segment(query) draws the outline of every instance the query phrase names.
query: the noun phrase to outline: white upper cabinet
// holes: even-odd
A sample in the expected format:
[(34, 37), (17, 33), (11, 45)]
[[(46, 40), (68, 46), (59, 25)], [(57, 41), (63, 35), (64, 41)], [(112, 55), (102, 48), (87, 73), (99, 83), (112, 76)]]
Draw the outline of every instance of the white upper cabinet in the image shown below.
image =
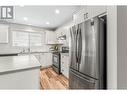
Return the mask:
[(97, 16), (106, 12), (106, 6), (87, 6), (87, 15), (88, 19), (93, 17)]
[(56, 33), (52, 31), (46, 31), (46, 44), (56, 44), (57, 40), (56, 42)]
[(73, 17), (74, 24), (78, 24), (84, 22), (86, 20), (91, 19), (91, 18), (99, 15), (105, 13), (107, 8), (105, 7), (107, 6), (84, 6), (81, 10), (74, 14)]
[(8, 43), (8, 32), (9, 26), (7, 25), (0, 24), (0, 43)]
[(67, 32), (66, 34), (67, 30), (63, 28), (60, 29), (60, 30), (56, 32), (57, 43), (60, 44), (67, 44), (67, 39), (66, 41), (67, 37)]
[(70, 30), (70, 27), (72, 26), (69, 25), (65, 25), (67, 26), (64, 26), (55, 31), (56, 33), (57, 43), (60, 44), (64, 45), (65, 46), (69, 46), (69, 42), (70, 32), (69, 34)]
[(78, 24), (84, 21), (85, 21), (85, 19), (84, 15), (86, 14), (87, 10), (86, 11), (87, 7), (83, 7), (82, 9), (75, 14), (73, 16), (73, 20), (75, 24)]

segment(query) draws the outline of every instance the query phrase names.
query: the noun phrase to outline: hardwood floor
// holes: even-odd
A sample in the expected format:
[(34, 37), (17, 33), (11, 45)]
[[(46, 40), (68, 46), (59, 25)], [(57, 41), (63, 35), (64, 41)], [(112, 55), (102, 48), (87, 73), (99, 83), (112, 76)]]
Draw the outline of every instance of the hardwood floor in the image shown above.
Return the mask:
[(53, 89), (51, 90), (55, 89), (53, 90), (57, 89), (55, 90), (60, 89), (64, 89), (62, 90), (67, 89), (68, 89), (68, 83), (69, 83), (67, 78), (66, 78), (62, 75), (58, 75), (55, 71), (54, 72), (52, 68), (46, 68), (48, 69), (44, 69), (40, 71), (40, 79), (41, 81), (40, 82), (42, 89), (47, 89), (48, 90)]

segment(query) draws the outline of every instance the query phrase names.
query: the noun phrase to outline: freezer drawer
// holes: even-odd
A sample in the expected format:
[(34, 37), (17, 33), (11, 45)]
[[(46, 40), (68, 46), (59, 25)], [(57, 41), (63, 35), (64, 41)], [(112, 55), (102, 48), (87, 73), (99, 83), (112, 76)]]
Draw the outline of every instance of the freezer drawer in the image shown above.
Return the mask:
[(68, 71), (70, 72), (69, 75), (69, 89), (98, 89), (98, 80), (97, 80), (83, 76), (82, 76), (77, 73), (72, 71), (72, 70)]

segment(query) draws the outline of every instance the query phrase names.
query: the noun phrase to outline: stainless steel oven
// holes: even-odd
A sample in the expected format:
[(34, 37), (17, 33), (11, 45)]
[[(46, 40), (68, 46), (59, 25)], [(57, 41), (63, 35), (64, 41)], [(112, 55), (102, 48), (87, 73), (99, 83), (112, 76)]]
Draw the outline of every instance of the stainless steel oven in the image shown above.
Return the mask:
[(53, 56), (52, 59), (53, 63), (53, 67), (54, 71), (56, 71), (59, 75), (61, 72), (60, 59), (60, 53), (58, 52), (53, 52)]

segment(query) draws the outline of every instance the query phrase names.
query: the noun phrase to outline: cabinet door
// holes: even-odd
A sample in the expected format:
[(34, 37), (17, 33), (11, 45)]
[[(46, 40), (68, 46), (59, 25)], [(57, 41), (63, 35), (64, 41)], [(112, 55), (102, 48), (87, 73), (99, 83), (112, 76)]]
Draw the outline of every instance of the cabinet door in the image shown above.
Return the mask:
[(45, 57), (46, 54), (45, 53), (41, 53), (40, 56), (40, 61), (42, 68), (47, 66), (46, 63), (46, 59), (45, 61), (46, 55)]
[(55, 44), (56, 42), (56, 33), (52, 31), (46, 31), (46, 44)]
[(8, 30), (9, 26), (1, 24), (0, 25), (0, 43), (8, 43)]
[(106, 13), (106, 6), (87, 6), (86, 10), (87, 8), (88, 18), (88, 19), (99, 15), (104, 13), (105, 11)]
[(83, 7), (80, 11), (73, 15), (73, 20), (75, 24), (77, 24), (81, 23), (85, 21), (85, 19), (84, 15), (85, 15), (87, 11), (86, 12), (86, 7)]
[(64, 67), (65, 69), (64, 63), (65, 62), (61, 61), (61, 73), (64, 74)]
[(97, 16), (104, 13), (105, 11), (106, 13), (106, 8), (107, 10), (106, 6), (87, 6), (83, 7), (80, 11), (73, 15), (73, 18), (74, 24), (78, 24), (92, 18), (93, 17)]
[(69, 56), (63, 55), (61, 55), (61, 70), (62, 74), (68, 78), (69, 78)]
[(65, 70), (64, 74), (68, 79), (69, 77), (69, 58), (68, 57), (70, 56), (65, 56)]
[(64, 55), (61, 54), (61, 73), (64, 74), (65, 70), (65, 62), (64, 61), (65, 59)]
[(45, 55), (46, 59), (46, 62), (47, 66), (51, 66), (52, 64), (52, 53), (46, 53), (46, 57)]
[(52, 65), (52, 53), (41, 53), (40, 56), (40, 61), (42, 68), (47, 67)]
[(40, 62), (40, 54), (33, 54), (39, 62)]

